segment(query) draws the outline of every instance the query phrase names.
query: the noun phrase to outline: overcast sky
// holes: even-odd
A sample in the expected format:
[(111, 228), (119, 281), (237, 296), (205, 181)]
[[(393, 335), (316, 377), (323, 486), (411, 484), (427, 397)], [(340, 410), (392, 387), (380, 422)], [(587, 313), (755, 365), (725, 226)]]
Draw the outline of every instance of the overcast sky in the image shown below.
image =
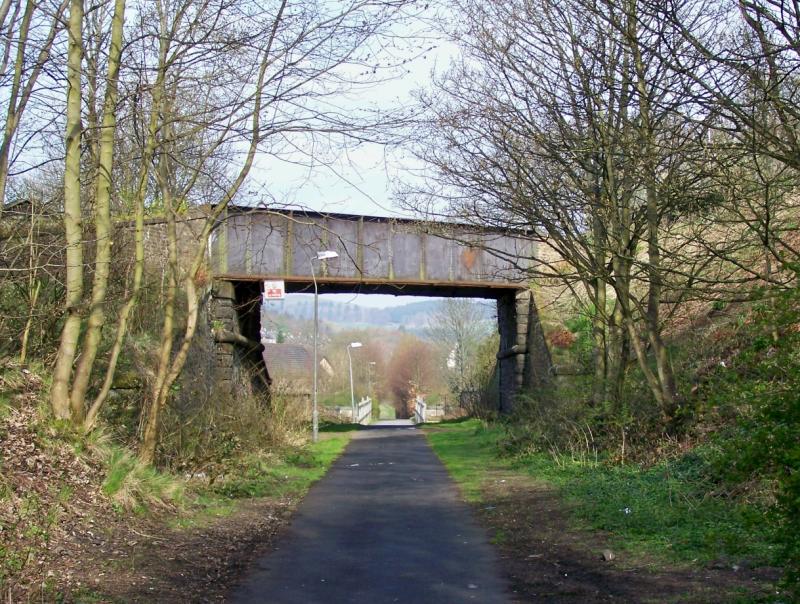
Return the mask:
[[(314, 156), (330, 164), (311, 167), (297, 165), (306, 159), (298, 156), (298, 164), (264, 156), (258, 158), (252, 174), (256, 188), (264, 191), (277, 202), (318, 211), (360, 214), (375, 216), (410, 216), (392, 203), (393, 181), (412, 178), (407, 169), (420, 166), (405, 152), (398, 150), (391, 151), (378, 144), (363, 144), (346, 152), (333, 148), (318, 140), (314, 147)], [(342, 109), (410, 107), (414, 102), (412, 93), (428, 86), (432, 72), (440, 73), (445, 70), (458, 51), (453, 44), (435, 37), (428, 30), (425, 39), (420, 39), (405, 50), (394, 50), (392, 60), (407, 58), (407, 62), (397, 69), (398, 77), (353, 95), (343, 96), (340, 105)]]
[[(260, 157), (253, 172), (258, 185), (269, 191), (269, 196), (282, 203), (317, 211), (361, 214), (373, 216), (410, 216), (408, 212), (400, 210), (392, 202), (392, 189), (397, 179), (411, 178), (408, 169), (416, 165), (402, 149), (391, 152), (376, 144), (364, 144), (344, 154), (320, 144), (316, 151), (320, 157), (335, 161), (333, 166), (320, 165), (311, 168), (270, 157)], [(424, 47), (435, 47), (421, 53), (403, 66), (401, 76), (359, 94), (357, 99), (345, 98), (342, 102), (343, 106), (354, 103), (384, 108), (398, 106), (410, 106), (413, 102), (413, 92), (427, 86), (433, 72), (439, 73), (445, 69), (457, 52), (454, 46), (442, 40), (430, 39), (419, 44)], [(424, 297), (368, 294), (325, 294), (324, 298), (376, 308), (402, 305), (429, 299)]]

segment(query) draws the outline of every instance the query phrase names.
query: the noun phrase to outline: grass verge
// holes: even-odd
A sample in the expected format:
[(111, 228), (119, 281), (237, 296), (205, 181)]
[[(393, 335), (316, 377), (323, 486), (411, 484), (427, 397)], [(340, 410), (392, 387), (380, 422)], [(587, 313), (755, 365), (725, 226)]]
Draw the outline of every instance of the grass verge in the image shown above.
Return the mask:
[(762, 511), (758, 507), (742, 504), (720, 495), (716, 496), (703, 475), (704, 463), (701, 456), (692, 454), (645, 469), (633, 465), (613, 466), (558, 460), (543, 454), (534, 454), (518, 457), (502, 457), (500, 453), (504, 430), (501, 424), (488, 425), (472, 419), (425, 427), (432, 446), (460, 486), (468, 500), (480, 503), (482, 486), (491, 470), (501, 470), (544, 481), (557, 489), (577, 527), (608, 532), (616, 549), (650, 554), (672, 561), (708, 563), (714, 561), (732, 565), (763, 566), (773, 563), (775, 545), (770, 541), (768, 528), (759, 520)]
[(175, 520), (174, 525), (186, 528), (206, 524), (213, 519), (230, 515), (234, 512), (239, 500), (250, 498), (263, 497), (300, 499), (307, 492), (311, 485), (324, 476), (331, 465), (342, 452), (359, 426), (331, 424), (320, 428), (320, 441), (300, 447), (287, 448), (278, 452), (266, 452), (254, 453), (241, 457), (231, 464), (223, 476), (213, 484), (193, 488), (187, 498), (190, 502), (184, 514)]
[(220, 483), (212, 487), (214, 492), (229, 498), (302, 496), (313, 483), (321, 478), (349, 441), (349, 435), (338, 433), (336, 435), (305, 447), (275, 455), (257, 454), (246, 456), (239, 463)]
[(393, 405), (386, 403), (380, 403), (379, 407), (378, 420), (392, 420), (396, 419), (396, 410)]

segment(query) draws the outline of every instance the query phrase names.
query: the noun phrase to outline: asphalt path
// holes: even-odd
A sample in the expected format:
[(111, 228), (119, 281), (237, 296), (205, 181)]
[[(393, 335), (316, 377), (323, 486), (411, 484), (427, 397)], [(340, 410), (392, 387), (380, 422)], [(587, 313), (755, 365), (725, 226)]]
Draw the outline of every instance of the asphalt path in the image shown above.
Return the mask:
[(410, 425), (394, 422), (359, 432), (325, 477), (311, 488), (273, 550), (257, 561), (237, 589), (231, 595), (229, 601), (240, 604), (267, 603), (281, 604), (394, 603), (446, 603), (477, 602), (488, 604), (509, 602), (508, 587), (499, 574), (497, 557), (484, 532), (475, 522), (467, 505), (460, 501), (457, 489), (422, 434)]

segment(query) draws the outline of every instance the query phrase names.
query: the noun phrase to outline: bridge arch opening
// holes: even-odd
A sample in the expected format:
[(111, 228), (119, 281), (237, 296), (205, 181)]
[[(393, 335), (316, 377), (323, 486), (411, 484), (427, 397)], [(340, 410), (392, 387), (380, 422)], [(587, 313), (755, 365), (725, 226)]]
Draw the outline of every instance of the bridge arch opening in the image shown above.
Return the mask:
[[(453, 298), (350, 293), (344, 294), (319, 294), (318, 397), (322, 417), (348, 422), (357, 401), (371, 400), (371, 420), (409, 419), (413, 417), (416, 400), (424, 401), (433, 417), (452, 417), (497, 407), (494, 367), (498, 343), (496, 335), (496, 304), (494, 300), (461, 298), (454, 305)], [(309, 398), (312, 391), (314, 294), (300, 292), (287, 294), (282, 300), (266, 300), (262, 308), (262, 340), (265, 346), (264, 357), (268, 372), (278, 389), (286, 389), (286, 380), (290, 378)]]

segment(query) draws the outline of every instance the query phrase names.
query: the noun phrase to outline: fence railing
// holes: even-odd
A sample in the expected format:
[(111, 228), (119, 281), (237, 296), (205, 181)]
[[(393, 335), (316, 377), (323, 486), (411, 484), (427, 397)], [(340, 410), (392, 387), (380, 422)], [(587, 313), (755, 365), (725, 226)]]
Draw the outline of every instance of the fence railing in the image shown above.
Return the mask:
[(417, 424), (426, 422), (427, 405), (421, 396), (417, 396), (416, 399), (415, 404), (413, 421)]
[(368, 397), (363, 399), (357, 404), (356, 417), (356, 423), (361, 424), (368, 424), (371, 422), (372, 408), (372, 403), (371, 398)]
[(439, 422), (444, 418), (445, 414), (445, 405), (442, 403), (438, 403), (440, 404), (432, 405), (428, 404), (426, 411), (426, 422)]
[(445, 417), (445, 406), (443, 403), (432, 405), (425, 402), (422, 396), (417, 396), (415, 402), (414, 415), (413, 419), (414, 423), (422, 423), (439, 422)]
[(356, 416), (354, 420), (353, 415), (354, 408), (350, 405), (340, 405), (329, 407), (323, 407), (323, 413), (328, 417), (337, 421), (353, 423), (366, 424), (371, 423), (372, 417), (372, 402), (370, 398), (364, 398), (356, 404), (355, 412)]

